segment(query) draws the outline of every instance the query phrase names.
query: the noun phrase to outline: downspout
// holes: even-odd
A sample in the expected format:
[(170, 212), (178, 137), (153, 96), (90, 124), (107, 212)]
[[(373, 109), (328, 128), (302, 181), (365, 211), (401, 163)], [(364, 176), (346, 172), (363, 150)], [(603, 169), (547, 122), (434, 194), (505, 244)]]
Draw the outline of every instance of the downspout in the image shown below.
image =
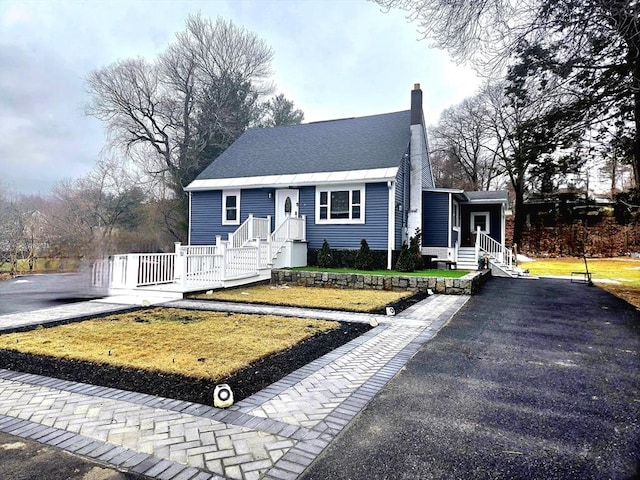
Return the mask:
[(390, 180), (387, 183), (389, 193), (388, 200), (388, 231), (387, 260), (387, 269), (392, 270), (392, 255), (395, 244), (395, 192), (396, 186), (395, 182)]

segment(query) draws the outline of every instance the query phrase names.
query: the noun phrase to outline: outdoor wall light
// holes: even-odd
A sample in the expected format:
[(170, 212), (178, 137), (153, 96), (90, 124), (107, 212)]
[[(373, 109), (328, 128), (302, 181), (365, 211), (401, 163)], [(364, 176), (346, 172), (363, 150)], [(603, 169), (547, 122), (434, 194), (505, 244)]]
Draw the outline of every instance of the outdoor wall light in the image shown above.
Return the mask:
[(234, 401), (233, 397), (233, 393), (231, 389), (228, 384), (220, 384), (215, 386), (214, 391), (214, 406), (217, 408), (227, 408), (233, 405)]

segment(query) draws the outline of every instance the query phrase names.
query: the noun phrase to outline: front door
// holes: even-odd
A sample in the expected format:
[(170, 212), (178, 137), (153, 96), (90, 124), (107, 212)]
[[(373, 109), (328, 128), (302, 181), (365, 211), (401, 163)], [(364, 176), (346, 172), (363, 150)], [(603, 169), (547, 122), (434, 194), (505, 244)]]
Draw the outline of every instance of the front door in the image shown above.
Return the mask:
[(276, 228), (282, 224), (287, 217), (292, 217), (297, 218), (299, 215), (298, 203), (299, 205), (299, 190), (295, 189), (278, 189), (275, 193), (276, 209), (275, 220), (275, 224)]

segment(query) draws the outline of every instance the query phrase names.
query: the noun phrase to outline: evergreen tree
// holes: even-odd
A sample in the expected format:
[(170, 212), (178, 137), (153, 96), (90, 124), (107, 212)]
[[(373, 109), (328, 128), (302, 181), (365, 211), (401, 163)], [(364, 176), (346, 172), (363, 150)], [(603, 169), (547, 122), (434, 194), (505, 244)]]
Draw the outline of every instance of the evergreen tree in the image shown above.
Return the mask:
[(317, 262), (318, 266), (324, 268), (328, 268), (332, 266), (333, 262), (333, 257), (331, 249), (326, 239), (325, 239), (317, 257)]
[(420, 270), (424, 269), (424, 261), (422, 256), (421, 247), (421, 237), (422, 235), (420, 227), (416, 228), (414, 236), (410, 237), (409, 250), (414, 258), (414, 270)]
[(366, 239), (362, 239), (360, 248), (356, 255), (355, 260), (355, 268), (359, 270), (374, 270), (374, 262), (373, 255), (367, 243)]
[(396, 270), (400, 272), (413, 272), (415, 269), (415, 257), (410, 251), (405, 241), (403, 243), (400, 254), (396, 263)]

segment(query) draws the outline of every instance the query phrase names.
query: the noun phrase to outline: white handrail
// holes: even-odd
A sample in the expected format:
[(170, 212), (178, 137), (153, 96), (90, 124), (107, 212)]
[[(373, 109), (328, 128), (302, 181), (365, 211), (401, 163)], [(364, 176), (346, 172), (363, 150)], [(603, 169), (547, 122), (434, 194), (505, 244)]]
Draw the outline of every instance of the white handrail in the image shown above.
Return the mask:
[(229, 243), (232, 248), (239, 248), (258, 238), (263, 239), (267, 239), (270, 231), (270, 218), (258, 218), (253, 216), (253, 214), (249, 214), (248, 218), (238, 228), (235, 232), (229, 234), (228, 237)]
[(489, 258), (492, 258), (501, 263), (506, 265), (511, 268), (513, 263), (513, 254), (511, 249), (503, 247), (503, 245), (485, 233), (482, 233), (479, 226), (476, 233), (476, 242), (475, 246), (476, 252), (476, 257), (478, 260), (481, 252), (483, 252), (489, 255)]
[(294, 240), (304, 241), (306, 234), (306, 215), (301, 217), (287, 217), (281, 225), (277, 227), (275, 231), (271, 235), (271, 250), (270, 255), (271, 259), (275, 258), (282, 247), (287, 241), (296, 241)]
[(174, 253), (118, 255), (93, 265), (93, 284), (97, 286), (106, 284), (110, 287), (119, 288), (134, 288), (142, 286), (165, 283), (198, 284), (211, 284), (258, 274), (259, 270), (268, 268), (286, 241), (305, 240), (306, 234), (306, 217), (297, 218), (289, 217), (270, 235), (271, 218), (256, 218), (251, 215), (234, 233), (229, 235), (229, 241), (222, 241), (218, 235), (215, 245), (183, 246), (177, 241)]

